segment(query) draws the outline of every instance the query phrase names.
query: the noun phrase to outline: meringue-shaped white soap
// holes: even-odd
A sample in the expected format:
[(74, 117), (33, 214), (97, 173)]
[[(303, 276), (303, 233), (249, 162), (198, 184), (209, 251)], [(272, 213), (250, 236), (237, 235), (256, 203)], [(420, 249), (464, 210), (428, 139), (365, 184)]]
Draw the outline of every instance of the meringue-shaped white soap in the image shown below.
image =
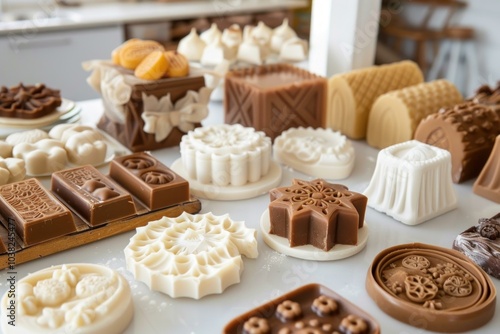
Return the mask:
[(242, 31), (239, 25), (237, 24), (233, 24), (228, 28), (223, 31), (221, 39), (222, 42), (226, 47), (231, 48), (237, 47), (242, 43), (243, 39)]
[(26, 173), (32, 176), (49, 174), (62, 169), (67, 165), (68, 158), (67, 157), (67, 153), (62, 142), (54, 139), (43, 139), (35, 143), (21, 143), (14, 146), (13, 153), (14, 158), (22, 159), (25, 161)]
[(7, 141), (1, 140), (0, 141), (0, 157), (4, 158), (11, 157), (12, 155), (12, 151), (13, 145), (6, 142)]
[(25, 164), (24, 160), (16, 158), (4, 158), (6, 159), (0, 157), (0, 185), (3, 185), (9, 183), (20, 181), (24, 179), (26, 174)]
[(302, 61), (307, 59), (308, 51), (308, 43), (304, 40), (297, 37), (293, 37), (286, 41), (282, 46), (279, 55), (279, 59), (287, 61)]
[(274, 52), (279, 53), (283, 44), (288, 40), (292, 38), (297, 36), (294, 30), (289, 26), (288, 19), (284, 19), (283, 23), (278, 27), (273, 30), (273, 34), (271, 38), (271, 48)]
[(203, 32), (200, 34), (200, 38), (208, 45), (215, 41), (219, 36), (220, 38), (222, 34), (221, 32), (218, 28), (216, 23), (212, 23), (211, 27), (207, 30)]
[(256, 42), (258, 45), (263, 46), (267, 46), (270, 42), (273, 32), (273, 30), (267, 26), (264, 22), (260, 21), (257, 26), (253, 29), (252, 29), (250, 33), (252, 37)]
[(215, 66), (223, 62), (226, 57), (228, 50), (225, 46), (221, 41), (221, 37), (218, 37), (211, 43), (206, 47), (203, 53), (200, 61), (203, 66)]
[(258, 65), (263, 64), (265, 57), (263, 50), (256, 42), (255, 40), (251, 39), (242, 43), (238, 49), (237, 59), (251, 64)]
[(201, 57), (206, 46), (206, 44), (200, 37), (197, 33), (195, 28), (192, 28), (190, 33), (186, 36), (180, 40), (177, 49), (177, 51), (185, 56), (188, 60), (193, 61), (200, 61)]

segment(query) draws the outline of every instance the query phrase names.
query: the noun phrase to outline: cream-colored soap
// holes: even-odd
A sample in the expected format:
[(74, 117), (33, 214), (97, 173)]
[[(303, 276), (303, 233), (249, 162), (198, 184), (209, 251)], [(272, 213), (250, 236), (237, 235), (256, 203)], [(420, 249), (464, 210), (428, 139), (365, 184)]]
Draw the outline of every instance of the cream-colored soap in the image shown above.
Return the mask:
[(428, 82), (387, 93), (379, 97), (375, 102), (370, 112), (367, 131), (367, 143), (371, 146), (378, 148), (384, 148), (399, 143), (411, 140), (420, 121), (429, 115), (438, 112), (440, 108), (454, 106), (462, 101), (463, 97), (454, 84), (446, 80), (435, 80), (437, 81)]
[(326, 127), (339, 131), (350, 138), (357, 139), (365, 138), (369, 113), (373, 103), (379, 96), (390, 91), (421, 83), (424, 79), (421, 71), (417, 64), (411, 61), (403, 61), (396, 63), (370, 67), (336, 75), (329, 79), (327, 108)]
[[(87, 334), (115, 334), (122, 333), (127, 327), (133, 317), (134, 310), (132, 296), (128, 282), (116, 271), (100, 265), (79, 263), (81, 264), (68, 264), (50, 267), (28, 275), (17, 282), (15, 296), (6, 292), (1, 301), (1, 307), (2, 315), (1, 326), (3, 334), (47, 333), (56, 334), (70, 333)], [(14, 302), (16, 306), (15, 321), (15, 327), (9, 324), (10, 319), (7, 307)]]
[(173, 298), (184, 297), (199, 299), (207, 295), (222, 293), (226, 287), (239, 282), (243, 267), (242, 255), (255, 259), (258, 255), (256, 235), (255, 229), (246, 228), (244, 222), (231, 220), (228, 215), (216, 216), (211, 213), (192, 215), (185, 212), (175, 218), (164, 217), (159, 220), (149, 222), (147, 226), (139, 227), (124, 251), (127, 269), (131, 271), (136, 279), (143, 282), (149, 286), (151, 290), (163, 292)]

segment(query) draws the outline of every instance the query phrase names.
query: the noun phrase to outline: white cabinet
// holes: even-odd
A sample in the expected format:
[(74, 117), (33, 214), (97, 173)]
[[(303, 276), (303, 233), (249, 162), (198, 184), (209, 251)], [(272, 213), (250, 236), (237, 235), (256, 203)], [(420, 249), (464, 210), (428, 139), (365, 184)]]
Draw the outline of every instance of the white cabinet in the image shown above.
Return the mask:
[(99, 97), (97, 93), (87, 84), (86, 79), (89, 73), (83, 70), (81, 65), (83, 61), (95, 59), (109, 59), (111, 50), (124, 41), (123, 28), (120, 24), (114, 26), (75, 30), (48, 32), (27, 31), (23, 32), (14, 32), (0, 37), (0, 85), (9, 86), (15, 85), (21, 82), (25, 84), (43, 83), (52, 88), (60, 89), (63, 97), (77, 101)]

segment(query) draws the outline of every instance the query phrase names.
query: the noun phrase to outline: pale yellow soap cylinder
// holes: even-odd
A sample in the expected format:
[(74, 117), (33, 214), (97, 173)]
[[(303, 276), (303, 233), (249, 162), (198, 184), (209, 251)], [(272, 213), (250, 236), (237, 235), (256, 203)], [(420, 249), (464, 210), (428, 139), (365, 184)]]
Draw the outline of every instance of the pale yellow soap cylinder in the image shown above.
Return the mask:
[(328, 99), (326, 123), (326, 127), (336, 130), (353, 139), (360, 139), (365, 138), (369, 113), (374, 102), (379, 96), (390, 91), (422, 83), (424, 79), (421, 71), (417, 64), (411, 61), (403, 61), (386, 65), (370, 67), (336, 75), (329, 79), (328, 88)]
[(367, 143), (371, 146), (378, 148), (383, 148), (413, 139), (416, 128), (422, 119), (431, 114), (438, 112), (440, 108), (453, 106), (461, 102), (463, 98), (461, 94), (455, 86), (450, 82), (446, 80), (438, 80), (424, 83), (387, 93), (379, 97), (375, 102), (370, 112), (367, 131)]

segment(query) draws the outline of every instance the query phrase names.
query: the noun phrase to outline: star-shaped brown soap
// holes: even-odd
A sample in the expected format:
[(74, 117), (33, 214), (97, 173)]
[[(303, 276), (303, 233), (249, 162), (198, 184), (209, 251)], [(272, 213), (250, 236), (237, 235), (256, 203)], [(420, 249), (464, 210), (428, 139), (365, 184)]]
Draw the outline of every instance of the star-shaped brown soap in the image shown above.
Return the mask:
[(329, 183), (322, 179), (307, 181), (294, 179), (291, 186), (276, 188), (270, 191), (270, 201), (269, 207), (270, 221), (270, 233), (287, 238), (291, 247), (310, 244), (325, 251), (329, 250), (336, 244), (357, 245), (358, 228), (363, 227), (365, 211), (367, 202), (367, 196), (351, 191), (344, 185)]

